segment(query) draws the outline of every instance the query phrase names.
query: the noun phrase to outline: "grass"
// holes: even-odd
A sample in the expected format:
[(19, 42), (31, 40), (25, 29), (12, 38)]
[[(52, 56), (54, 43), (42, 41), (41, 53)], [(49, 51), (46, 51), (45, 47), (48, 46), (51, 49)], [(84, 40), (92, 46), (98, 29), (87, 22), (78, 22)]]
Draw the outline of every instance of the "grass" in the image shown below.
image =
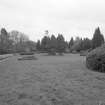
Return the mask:
[(0, 61), (1, 61), (12, 56), (12, 54), (7, 54), (3, 55), (0, 55)]
[(43, 54), (36, 54), (37, 59), (39, 60), (29, 60), (21, 61), (17, 60), (19, 56), (15, 56), (8, 58), (5, 62), (1, 62), (0, 65), (0, 105), (98, 105), (99, 102), (105, 100), (105, 74), (103, 73), (99, 73), (88, 70), (85, 66), (85, 57), (81, 56), (77, 54), (67, 54), (63, 56), (43, 56)]

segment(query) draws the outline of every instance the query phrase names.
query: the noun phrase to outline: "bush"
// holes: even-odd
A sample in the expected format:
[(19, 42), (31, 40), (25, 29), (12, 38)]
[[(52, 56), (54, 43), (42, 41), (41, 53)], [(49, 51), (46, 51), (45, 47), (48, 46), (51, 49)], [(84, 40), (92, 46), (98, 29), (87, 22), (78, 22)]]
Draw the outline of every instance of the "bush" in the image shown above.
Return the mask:
[(20, 52), (22, 53), (18, 53), (21, 55), (34, 55), (34, 52)]
[(105, 72), (105, 45), (101, 45), (103, 46), (97, 48), (93, 50), (89, 53), (87, 54), (86, 59), (86, 65), (88, 68), (96, 71)]
[(78, 54), (78, 52), (74, 50), (70, 53), (74, 54)]
[(48, 55), (52, 55), (55, 56), (56, 54), (56, 52), (49, 52)]
[(9, 51), (7, 50), (0, 49), (0, 55), (7, 54), (9, 54)]
[(56, 50), (52, 48), (48, 53), (48, 55), (52, 55), (55, 56), (56, 54)]

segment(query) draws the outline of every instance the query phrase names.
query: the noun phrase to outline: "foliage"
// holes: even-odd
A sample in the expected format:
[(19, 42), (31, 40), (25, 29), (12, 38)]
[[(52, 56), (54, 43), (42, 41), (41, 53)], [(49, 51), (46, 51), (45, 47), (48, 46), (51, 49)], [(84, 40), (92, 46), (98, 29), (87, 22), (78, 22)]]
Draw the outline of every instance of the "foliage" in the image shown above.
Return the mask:
[(22, 53), (18, 53), (21, 55), (34, 55), (34, 52), (20, 52)]
[(84, 38), (82, 42), (82, 50), (86, 50), (91, 48), (92, 46), (92, 41), (90, 39), (86, 38)]
[(3, 28), (1, 29), (0, 40), (0, 54), (10, 53), (8, 52), (10, 52), (10, 48), (12, 48), (12, 44), (13, 42), (10, 38), (9, 40), (9, 35), (5, 28)]
[(57, 40), (55, 36), (53, 35), (52, 34), (50, 44), (50, 48), (55, 50), (56, 52), (57, 46)]
[(7, 32), (5, 28), (3, 28), (1, 29), (0, 40), (0, 54), (10, 53), (19, 52), (26, 52), (24, 51), (28, 52), (31, 51), (35, 51), (36, 49), (36, 43), (30, 40), (29, 39), (26, 34), (17, 31), (13, 31), (9, 33)]
[(95, 32), (93, 36), (92, 43), (92, 47), (95, 48), (101, 46), (104, 42), (104, 38), (100, 31), (100, 30), (99, 26), (95, 31)]
[(70, 48), (71, 51), (82, 52), (80, 51), (85, 51), (86, 49), (86, 51), (92, 47), (92, 41), (90, 39), (86, 38), (82, 39), (82, 38), (77, 37), (74, 41), (72, 46)]
[(105, 72), (105, 44), (103, 45), (102, 46), (97, 48), (93, 50), (87, 55), (86, 60), (86, 64), (88, 68), (94, 70), (102, 72)]
[(0, 38), (0, 54), (9, 53), (20, 52), (18, 53), (22, 52), (26, 52), (37, 51), (35, 50), (42, 52), (46, 52), (52, 55), (56, 55), (57, 51), (60, 55), (61, 54), (64, 52), (80, 52), (84, 50), (84, 51), (93, 48), (93, 49), (100, 46), (104, 43), (104, 38), (100, 31), (99, 26), (95, 31), (94, 35), (93, 36), (92, 40), (91, 40), (87, 38), (81, 39), (83, 38), (76, 37), (75, 41), (72, 36), (69, 42), (65, 41), (64, 36), (62, 34), (58, 34), (58, 36), (56, 37), (52, 34), (50, 38), (49, 35), (49, 31), (47, 30), (45, 31), (45, 35), (42, 39), (37, 41), (37, 43), (30, 40), (28, 36), (23, 33), (16, 31), (12, 31), (9, 33), (7, 32), (5, 28), (3, 28), (1, 29)]
[(74, 41), (73, 37), (72, 37), (69, 43), (69, 48), (71, 48), (73, 46), (74, 42)]
[(44, 36), (41, 41), (41, 50), (45, 51), (49, 51), (50, 45), (50, 38), (48, 36)]
[(9, 33), (10, 37), (10, 38), (13, 42), (13, 50), (12, 48), (13, 52), (24, 52), (27, 51), (25, 52), (30, 51), (35, 51), (36, 49), (36, 43), (30, 40), (29, 40), (28, 36), (23, 33), (17, 31), (13, 31)]
[[(66, 45), (67, 46), (68, 46), (64, 39), (63, 35), (59, 34), (58, 33), (57, 39), (54, 35), (50, 36), (52, 37), (44, 36), (41, 41), (41, 46), (40, 44), (41, 48), (42, 51), (46, 51), (51, 55), (56, 55), (56, 52), (60, 53), (65, 52)], [(37, 43), (38, 43), (38, 42), (37, 41)]]
[(39, 52), (41, 49), (41, 44), (39, 39), (36, 44), (36, 48)]
[(55, 36), (53, 34), (50, 39), (50, 43), (48, 44), (50, 44), (50, 48), (49, 53), (51, 55), (56, 55), (57, 47), (57, 40)]
[(74, 51), (80, 52), (81, 49), (82, 51), (82, 39), (78, 37), (77, 37), (75, 41), (74, 40), (74, 44), (71, 46), (71, 50)]
[(57, 41), (57, 51), (60, 55), (61, 54), (64, 52), (65, 52), (65, 42), (64, 38), (62, 34), (58, 34)]

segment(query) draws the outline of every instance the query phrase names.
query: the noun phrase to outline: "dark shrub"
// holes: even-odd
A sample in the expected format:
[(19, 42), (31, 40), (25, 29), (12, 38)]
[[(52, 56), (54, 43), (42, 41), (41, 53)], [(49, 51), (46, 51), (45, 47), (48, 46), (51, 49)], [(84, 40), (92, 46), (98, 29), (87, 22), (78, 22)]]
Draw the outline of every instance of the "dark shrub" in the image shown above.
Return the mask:
[(49, 52), (48, 55), (52, 55), (55, 56), (56, 54), (56, 52)]
[(61, 56), (63, 56), (65, 54), (63, 53), (57, 53)]
[(73, 54), (78, 54), (78, 52), (74, 50), (75, 51), (70, 52)]
[(56, 54), (56, 50), (52, 48), (48, 53), (48, 55), (52, 55), (55, 56)]
[(9, 50), (0, 49), (0, 55), (7, 54), (9, 54)]
[(86, 59), (86, 66), (90, 69), (102, 72), (105, 72), (105, 44), (103, 45), (102, 46), (95, 49), (91, 51), (91, 52), (87, 54)]
[(20, 52), (22, 53), (18, 53), (21, 55), (34, 55), (34, 52)]

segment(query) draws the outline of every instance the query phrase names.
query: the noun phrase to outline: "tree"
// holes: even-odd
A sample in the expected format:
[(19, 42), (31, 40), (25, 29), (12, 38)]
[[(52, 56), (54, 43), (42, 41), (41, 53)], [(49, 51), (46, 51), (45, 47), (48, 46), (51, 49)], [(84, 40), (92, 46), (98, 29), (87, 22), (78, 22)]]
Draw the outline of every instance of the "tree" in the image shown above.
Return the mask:
[(6, 47), (3, 45), (6, 45), (7, 41), (9, 38), (8, 34), (5, 28), (2, 28), (1, 31), (1, 35), (0, 39), (1, 37), (1, 42), (2, 46)]
[(60, 55), (62, 55), (63, 52), (65, 52), (65, 42), (64, 38), (62, 34), (58, 34), (57, 41), (57, 50)]
[(82, 39), (78, 37), (77, 36), (71, 48), (71, 51), (75, 51), (80, 52), (80, 51), (82, 48)]
[(49, 51), (50, 47), (50, 38), (48, 36), (44, 36), (41, 41), (41, 49), (44, 51)]
[(57, 45), (57, 40), (55, 36), (53, 34), (50, 39), (50, 54), (52, 55), (56, 55)]
[(65, 46), (68, 50), (69, 48), (69, 42), (67, 41), (65, 41)]
[[(30, 45), (30, 41), (28, 36), (23, 33), (22, 33), (18, 31), (12, 31), (9, 33), (10, 37), (10, 38), (13, 42), (13, 52), (22, 52), (26, 50), (27, 49), (29, 49), (25, 47), (27, 46), (28, 48), (28, 44), (24, 42), (28, 42)], [(31, 42), (31, 44), (32, 44), (32, 43)]]
[(30, 41), (26, 41), (22, 44), (25, 45), (23, 47), (25, 51), (25, 52), (32, 51), (30, 52), (36, 51), (36, 43), (34, 41), (28, 40)]
[(5, 28), (3, 28), (1, 29), (0, 40), (0, 53), (5, 54), (3, 53), (8, 53), (10, 48), (12, 44), (12, 42), (9, 38), (9, 35)]
[(72, 37), (69, 43), (69, 48), (71, 48), (73, 46), (74, 42), (74, 41), (73, 37)]
[(96, 29), (93, 36), (92, 43), (92, 47), (95, 48), (101, 46), (104, 42), (104, 38), (100, 31), (100, 28), (99, 27), (97, 28)]
[(87, 50), (91, 48), (92, 46), (92, 41), (90, 39), (86, 38), (84, 38), (82, 42), (82, 50)]
[(36, 44), (36, 49), (39, 51), (41, 48), (41, 44), (39, 39)]
[(10, 35), (10, 39), (14, 41), (14, 44), (18, 43), (23, 42), (29, 41), (29, 37), (23, 33), (18, 31), (12, 31), (8, 34)]

